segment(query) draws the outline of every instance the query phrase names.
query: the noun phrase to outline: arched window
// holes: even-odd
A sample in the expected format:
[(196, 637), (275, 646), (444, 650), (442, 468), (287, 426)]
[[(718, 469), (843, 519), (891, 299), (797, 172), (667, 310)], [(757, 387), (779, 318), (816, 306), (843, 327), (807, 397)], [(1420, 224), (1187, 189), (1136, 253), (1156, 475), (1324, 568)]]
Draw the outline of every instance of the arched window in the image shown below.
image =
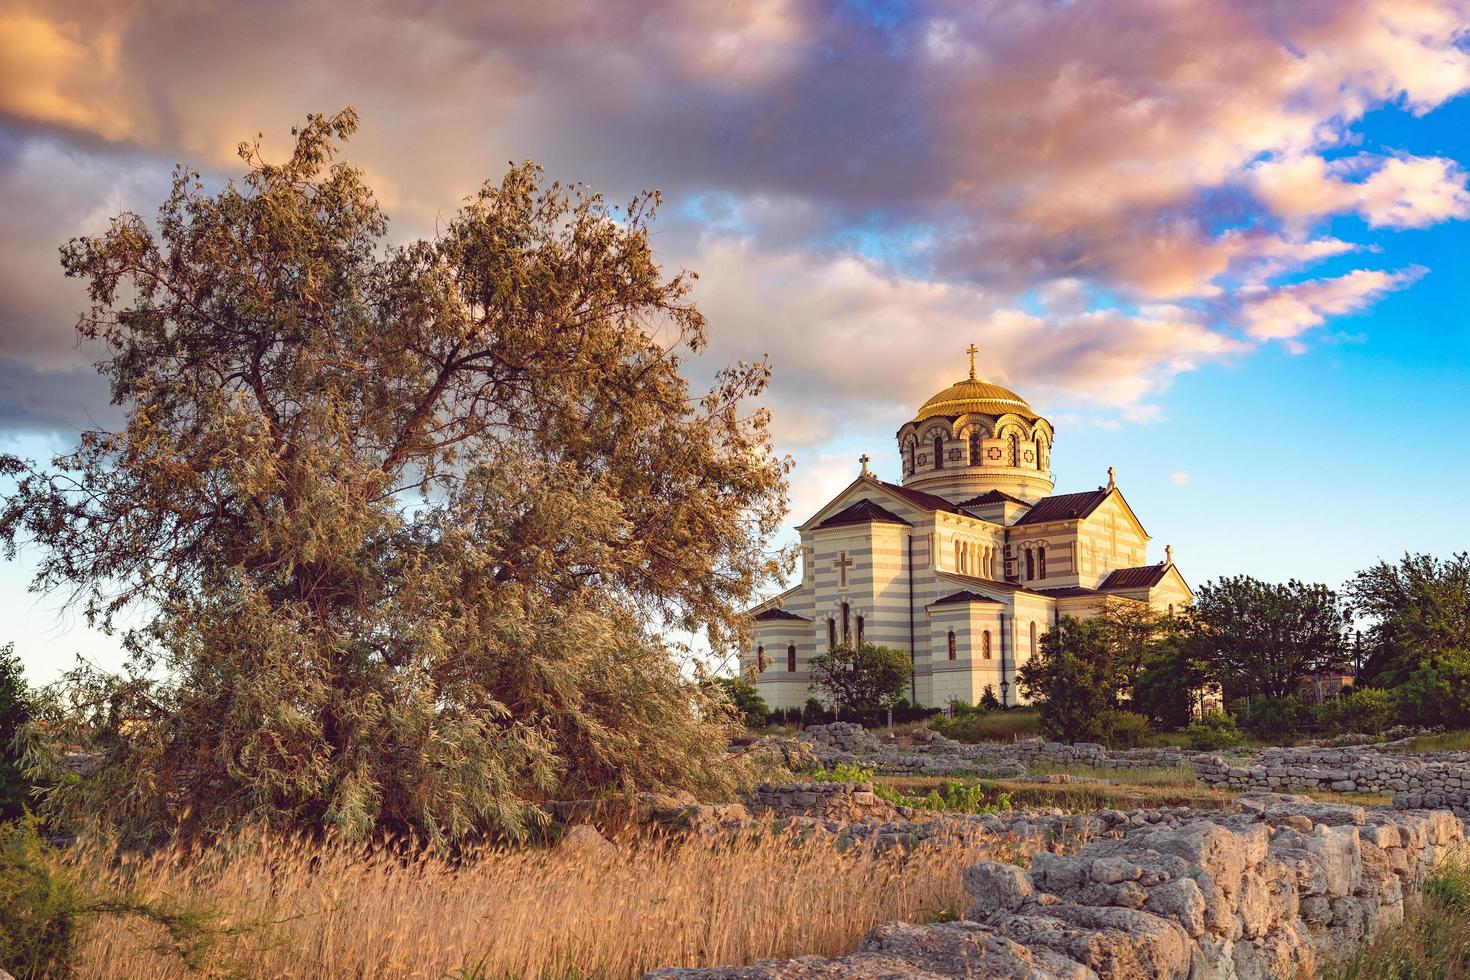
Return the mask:
[(857, 642), (860, 646), (864, 642), (865, 632), (865, 624), (863, 615), (856, 616), (856, 634)]
[(1037, 626), (1034, 621), (1030, 623), (1029, 637), (1030, 643), (1030, 655), (1034, 658), (1038, 652), (1038, 643)]
[(787, 647), (787, 672), (795, 672), (797, 668), (797, 653), (795, 645), (792, 644)]
[(916, 444), (911, 440), (905, 444), (904, 455), (904, 462), (905, 474), (912, 474), (915, 470), (915, 464)]
[(845, 644), (851, 642), (851, 631), (850, 608), (849, 604), (845, 602), (841, 604), (842, 626), (842, 642)]
[(934, 443), (935, 469), (939, 469), (943, 468), (943, 440), (942, 436), (935, 436)]
[(948, 659), (952, 661), (957, 659), (957, 644), (955, 632), (952, 630), (948, 632)]
[(1024, 550), (1025, 560), (1025, 568), (1027, 581), (1035, 578), (1035, 555), (1032, 549), (1028, 547)]
[(1040, 544), (1037, 550), (1038, 577), (1043, 580), (1047, 578), (1046, 555), (1046, 545)]
[(833, 650), (837, 645), (836, 623), (830, 616), (827, 621), (828, 627), (828, 640), (829, 650)]
[(1016, 467), (1020, 465), (1020, 445), (1019, 436), (1013, 431), (1009, 438), (1009, 466)]
[(991, 635), (989, 630), (982, 631), (982, 658), (988, 660), (992, 659), (991, 640)]
[(982, 464), (981, 436), (978, 431), (970, 433), (969, 442), (969, 463), (973, 466), (977, 466)]
[(962, 558), (962, 549), (960, 541), (957, 538), (954, 542), (954, 566), (956, 571), (963, 571)]

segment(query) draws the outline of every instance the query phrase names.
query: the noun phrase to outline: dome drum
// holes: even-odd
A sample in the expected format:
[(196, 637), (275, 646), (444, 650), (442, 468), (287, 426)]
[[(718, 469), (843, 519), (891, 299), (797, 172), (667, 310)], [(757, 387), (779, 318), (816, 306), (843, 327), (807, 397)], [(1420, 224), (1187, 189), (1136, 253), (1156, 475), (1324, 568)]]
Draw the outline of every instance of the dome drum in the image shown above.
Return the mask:
[(973, 354), (970, 377), (952, 385), (927, 400), (898, 433), (904, 484), (956, 500), (997, 489), (1028, 501), (1050, 495), (1054, 486), (1049, 469), (1053, 430), (1049, 422), (1035, 413), (1022, 397), (1004, 387), (974, 377)]

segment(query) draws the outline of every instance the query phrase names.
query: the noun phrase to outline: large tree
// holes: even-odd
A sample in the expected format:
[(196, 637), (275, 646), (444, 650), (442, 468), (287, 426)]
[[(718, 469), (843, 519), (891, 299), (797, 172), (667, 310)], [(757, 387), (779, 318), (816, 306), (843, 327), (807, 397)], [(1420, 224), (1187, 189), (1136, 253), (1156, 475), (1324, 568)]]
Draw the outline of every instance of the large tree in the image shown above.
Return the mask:
[(75, 708), (52, 744), (86, 736), (101, 753), (102, 771), (50, 793), (51, 812), (137, 834), (213, 832), (253, 820), (361, 835), (386, 828), (446, 840), (487, 832), (524, 833), (543, 799), (609, 790), (725, 787), (719, 709), (683, 671), (669, 636), (702, 631), (719, 648), (741, 637), (740, 607), (789, 560), (766, 546), (784, 513), (787, 462), (772, 455), (764, 412), (749, 407), (769, 379), (764, 362), (720, 370), (707, 393), (690, 394), (680, 363), (706, 346), (706, 321), (689, 299), (690, 275), (663, 275), (648, 240), (657, 195), (638, 195), (625, 210), (543, 179), (528, 163), (483, 186), (431, 239), (390, 246), (386, 218), (358, 169), (332, 159), (357, 122), (351, 110), (307, 120), (284, 163), (263, 160), (258, 142), (241, 145), (245, 180), (208, 194), (196, 175), (179, 170), (154, 227), (132, 213), (61, 250), (65, 272), (86, 282), (92, 302), (78, 329), (105, 352), (99, 365), (127, 419), (120, 432), (85, 432), (76, 450), (41, 467), (5, 457), (2, 469), (19, 483), (0, 515), (0, 537), (43, 550), (35, 588), (70, 590), (94, 620), (112, 629), (125, 609), (145, 620), (123, 633), (133, 664), (125, 678), (73, 675), (65, 689)]
[(1386, 688), (1404, 683), (1416, 669), (1452, 651), (1470, 650), (1470, 554), (1462, 552), (1445, 561), (1426, 555), (1404, 555), (1398, 563), (1381, 562), (1357, 574), (1343, 591), (1357, 613), (1369, 619), (1363, 680)]
[(1284, 584), (1268, 583), (1248, 576), (1225, 577), (1200, 587), (1193, 610), (1201, 650), (1225, 688), (1227, 696), (1256, 695), (1282, 698), (1293, 694), (1301, 678), (1321, 670), (1342, 668), (1346, 661), (1347, 614), (1336, 593), (1324, 585), (1290, 581)]

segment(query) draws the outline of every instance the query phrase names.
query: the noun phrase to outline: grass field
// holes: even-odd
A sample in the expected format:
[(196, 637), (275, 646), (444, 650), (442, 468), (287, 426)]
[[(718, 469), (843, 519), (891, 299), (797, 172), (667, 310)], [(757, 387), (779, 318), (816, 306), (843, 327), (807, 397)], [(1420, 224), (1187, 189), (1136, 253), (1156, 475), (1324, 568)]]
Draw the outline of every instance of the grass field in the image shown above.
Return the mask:
[(200, 860), (169, 854), (117, 864), (100, 860), (80, 870), (92, 883), (145, 900), (162, 897), (225, 912), (211, 927), (215, 940), (196, 973), (186, 970), (177, 957), (154, 949), (164, 934), (136, 920), (106, 918), (87, 925), (81, 937), (80, 977), (137, 980), (210, 976), (468, 978), (545, 977), (634, 977), (659, 966), (743, 963), (766, 957), (845, 953), (868, 929), (883, 922), (952, 919), (966, 908), (961, 869), (983, 858), (1020, 861), (1026, 857), (1014, 839), (880, 855), (859, 847), (841, 851), (828, 839), (801, 843), (754, 835), (736, 841), (640, 839), (613, 851), (553, 849), (492, 850), (459, 867), (434, 858), (285, 842), (238, 850), (217, 849)]
[(1417, 737), (1402, 747), (1396, 747), (1390, 751), (1411, 752), (1470, 751), (1470, 730), (1460, 730), (1433, 735), (1426, 735)]

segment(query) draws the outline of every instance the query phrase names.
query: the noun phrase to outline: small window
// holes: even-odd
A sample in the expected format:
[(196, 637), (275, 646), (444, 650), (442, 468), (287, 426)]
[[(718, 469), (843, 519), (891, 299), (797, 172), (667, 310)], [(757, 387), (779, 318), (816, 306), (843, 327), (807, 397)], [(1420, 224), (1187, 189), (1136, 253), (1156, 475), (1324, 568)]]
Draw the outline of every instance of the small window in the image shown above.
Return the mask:
[(842, 624), (842, 642), (845, 644), (851, 642), (851, 630), (850, 607), (848, 603), (844, 602), (841, 606)]
[(992, 659), (991, 642), (991, 635), (989, 629), (982, 632), (982, 658), (987, 660)]
[(834, 650), (837, 644), (836, 622), (830, 618), (828, 620), (828, 640), (829, 650)]
[(982, 464), (981, 435), (977, 432), (972, 432), (969, 439), (969, 464), (975, 467)]
[(955, 633), (952, 629), (948, 634), (947, 642), (948, 646), (948, 659), (952, 661), (957, 660), (957, 642)]
[(935, 436), (934, 443), (935, 469), (939, 469), (943, 468), (943, 438), (939, 436)]
[(1026, 576), (1027, 580), (1031, 580), (1035, 578), (1035, 554), (1029, 547), (1024, 551), (1025, 557), (1025, 562)]
[(1020, 443), (1019, 438), (1015, 433), (1011, 433), (1009, 440), (1009, 465), (1017, 468), (1020, 464)]
[(797, 668), (797, 653), (795, 645), (792, 644), (787, 647), (787, 672), (795, 672)]
[(860, 646), (864, 642), (865, 634), (865, 624), (864, 617), (860, 615), (856, 617), (856, 630), (857, 642)]
[(1030, 623), (1029, 637), (1030, 641), (1030, 655), (1034, 658), (1038, 652), (1038, 641), (1037, 626), (1034, 621)]
[(1037, 553), (1038, 573), (1038, 577), (1043, 580), (1047, 577), (1046, 554), (1046, 549), (1045, 545), (1039, 545)]

